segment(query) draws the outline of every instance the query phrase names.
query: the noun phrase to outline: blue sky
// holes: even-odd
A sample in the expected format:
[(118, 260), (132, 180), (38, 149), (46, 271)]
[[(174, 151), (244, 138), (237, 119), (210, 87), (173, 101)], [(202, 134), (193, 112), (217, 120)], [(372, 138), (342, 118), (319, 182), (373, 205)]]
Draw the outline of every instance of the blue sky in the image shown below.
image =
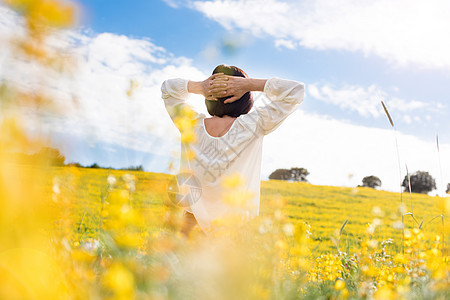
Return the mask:
[[(394, 135), (379, 102), (384, 100), (391, 112), (398, 132), (402, 170), (400, 176), (404, 176), (406, 163), (410, 171), (421, 170), (430, 171), (440, 186), (450, 181), (450, 59), (447, 54), (450, 49), (450, 23), (447, 18), (450, 7), (446, 1), (367, 1), (345, 0), (333, 2), (321, 0), (310, 1), (270, 0), (209, 0), (106, 1), (78, 1), (81, 9), (79, 26), (67, 34), (67, 47), (85, 63), (75, 84), (84, 112), (77, 117), (48, 121), (48, 127), (55, 145), (64, 150), (68, 161), (78, 161), (84, 164), (96, 163), (118, 167), (141, 164), (149, 171), (167, 172), (167, 162), (177, 158), (177, 133), (159, 104), (159, 85), (167, 77), (182, 77), (198, 80), (208, 75), (216, 65), (224, 63), (241, 67), (252, 77), (266, 78), (279, 77), (305, 82), (307, 90), (304, 103), (278, 130), (265, 139), (262, 172), (263, 180), (276, 168), (305, 167), (311, 172), (310, 181), (315, 184), (345, 185), (356, 186), (366, 174), (379, 176), (385, 189), (398, 191), (399, 174)], [(140, 82), (133, 102), (129, 102), (122, 92), (132, 78)], [(3, 33), (11, 31), (19, 19), (11, 17), (10, 21), (3, 21)], [(435, 144), (437, 131), (441, 145), (440, 166)], [(192, 97), (194, 107), (203, 110), (201, 99)], [(125, 119), (126, 126), (114, 126)], [(92, 85), (93, 78), (100, 84)], [(75, 131), (74, 124), (82, 125)]]
[[(309, 83), (319, 83), (324, 82), (332, 84), (337, 88), (342, 85), (368, 86), (375, 84), (391, 96), (396, 96), (408, 101), (415, 100), (428, 103), (440, 103), (447, 106), (446, 114), (433, 114), (433, 122), (408, 124), (399, 120), (397, 126), (403, 131), (429, 140), (433, 139), (437, 130), (441, 131), (441, 142), (450, 142), (450, 135), (444, 133), (450, 131), (450, 122), (445, 122), (448, 117), (450, 98), (450, 72), (445, 68), (425, 68), (420, 65), (412, 65), (405, 67), (398, 67), (388, 61), (373, 54), (365, 54), (361, 51), (325, 50), (313, 50), (300, 47), (293, 49), (276, 47), (273, 38), (264, 34), (256, 37), (248, 33), (245, 29), (235, 28), (229, 30), (200, 12), (183, 5), (183, 1), (133, 1), (132, 3), (120, 1), (79, 1), (84, 12), (80, 24), (97, 32), (110, 32), (137, 38), (150, 38), (153, 43), (164, 48), (177, 56), (184, 56), (193, 60), (193, 65), (207, 73), (216, 65), (224, 62), (240, 66), (255, 77), (275, 76), (289, 78)], [(357, 113), (316, 101), (306, 101), (302, 108), (317, 113), (324, 113), (353, 121), (359, 124), (383, 127), (387, 125), (384, 117), (375, 119), (362, 117)], [(203, 53), (208, 46), (218, 47), (219, 54), (212, 59), (206, 60)], [(236, 49), (230, 52), (225, 49), (223, 39), (234, 39), (238, 40)], [(239, 46), (239, 39), (245, 40), (244, 45)]]

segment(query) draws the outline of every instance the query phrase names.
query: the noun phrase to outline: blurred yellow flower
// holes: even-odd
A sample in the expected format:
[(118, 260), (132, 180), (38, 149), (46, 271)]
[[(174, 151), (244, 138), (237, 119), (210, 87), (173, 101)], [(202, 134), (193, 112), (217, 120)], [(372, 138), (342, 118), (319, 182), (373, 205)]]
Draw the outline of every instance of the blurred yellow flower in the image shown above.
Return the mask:
[(229, 188), (233, 188), (241, 186), (245, 183), (245, 179), (243, 178), (241, 174), (237, 173), (236, 174), (230, 175), (223, 178), (222, 183), (223, 186)]
[(196, 134), (192, 131), (186, 131), (181, 134), (181, 143), (195, 143), (196, 141)]
[(104, 286), (110, 290), (114, 292), (115, 299), (131, 299), (134, 295), (134, 276), (122, 263), (118, 262), (113, 262), (112, 264), (104, 275), (102, 281)]
[[(73, 25), (75, 18), (75, 6), (66, 1), (62, 1), (52, 0), (5, 0), (5, 2), (15, 9), (25, 15), (29, 22), (34, 23), (38, 23), (42, 25), (57, 27), (64, 27)], [(35, 26), (38, 24), (30, 24), (30, 26)]]
[(141, 237), (139, 233), (137, 232), (131, 232), (128, 230), (122, 230), (118, 232), (116, 232), (113, 236), (114, 240), (118, 246), (126, 248), (131, 248), (133, 249), (139, 247), (141, 243)]
[(344, 289), (346, 286), (346, 284), (344, 280), (340, 279), (338, 279), (335, 283), (334, 289), (339, 291)]
[(232, 189), (234, 190), (227, 191), (225, 196), (223, 200), (225, 204), (226, 203), (232, 206), (239, 207), (243, 207), (243, 208), (248, 206), (248, 200), (252, 198), (253, 197), (253, 193), (243, 189)]
[(384, 286), (380, 288), (375, 292), (374, 297), (375, 299), (384, 300), (397, 299), (397, 295), (396, 294), (393, 290), (386, 286)]

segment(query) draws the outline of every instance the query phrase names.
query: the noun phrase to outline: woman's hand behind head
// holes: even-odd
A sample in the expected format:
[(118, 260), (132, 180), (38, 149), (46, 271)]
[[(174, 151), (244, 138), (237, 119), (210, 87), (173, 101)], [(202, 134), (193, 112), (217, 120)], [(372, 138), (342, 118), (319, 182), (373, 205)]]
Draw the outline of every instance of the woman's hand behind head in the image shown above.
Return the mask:
[(225, 103), (231, 103), (235, 101), (240, 99), (245, 93), (249, 91), (248, 84), (248, 79), (243, 77), (225, 75), (221, 74), (214, 74), (219, 76), (213, 78), (208, 90), (207, 94), (214, 98), (222, 98), (232, 96), (223, 102)]
[(201, 83), (202, 89), (202, 93), (205, 98), (204, 99), (217, 101), (218, 100), (217, 97), (216, 97), (210, 93), (211, 87), (213, 85), (214, 81), (214, 79), (218, 77), (223, 75), (223, 73), (218, 73), (214, 74), (209, 77)]

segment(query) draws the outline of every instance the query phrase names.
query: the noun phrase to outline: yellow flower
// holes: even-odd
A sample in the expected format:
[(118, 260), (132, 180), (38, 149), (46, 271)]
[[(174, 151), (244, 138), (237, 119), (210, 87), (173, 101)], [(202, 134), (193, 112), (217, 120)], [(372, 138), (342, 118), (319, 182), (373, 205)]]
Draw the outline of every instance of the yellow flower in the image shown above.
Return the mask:
[(412, 238), (412, 234), (410, 230), (406, 229), (405, 228), (404, 235), (405, 240), (408, 240)]
[(253, 197), (253, 193), (247, 191), (243, 189), (234, 189), (232, 190), (227, 192), (224, 198), (224, 202), (232, 206), (242, 207), (246, 207), (248, 203), (246, 202)]
[(396, 254), (394, 257), (394, 262), (398, 263), (399, 264), (406, 264), (407, 262), (406, 258), (403, 256), (405, 255), (403, 255), (399, 253), (400, 254)]
[(125, 189), (115, 189), (109, 194), (108, 201), (110, 204), (115, 205), (128, 204), (129, 200), (129, 191)]
[(275, 247), (280, 250), (282, 250), (286, 249), (287, 245), (285, 241), (281, 240), (277, 240), (275, 244)]
[(340, 279), (338, 279), (335, 283), (334, 289), (338, 291), (343, 290), (346, 286), (346, 284), (344, 280)]
[(195, 143), (196, 141), (196, 136), (195, 132), (191, 131), (186, 131), (181, 134), (181, 143)]
[(69, 4), (65, 1), (65, 6), (60, 1), (52, 0), (6, 0), (5, 2), (15, 9), (23, 13), (28, 20), (30, 25), (34, 27), (36, 23), (49, 26), (58, 27), (64, 27), (72, 25), (74, 23), (75, 15), (75, 6)]
[(346, 288), (342, 290), (341, 294), (344, 299), (347, 299), (349, 297), (349, 293), (348, 288), (347, 290)]
[(93, 261), (96, 257), (95, 255), (92, 255), (85, 251), (77, 248), (72, 250), (71, 255), (74, 260), (80, 262), (84, 262), (89, 263)]
[(188, 149), (185, 154), (184, 160), (185, 158), (188, 161), (192, 161), (196, 156), (195, 152), (193, 150), (189, 149)]
[(141, 242), (141, 238), (139, 233), (137, 232), (130, 232), (123, 230), (122, 231), (115, 234), (114, 236), (114, 240), (118, 246), (124, 247), (127, 248), (136, 248), (140, 246)]
[(243, 185), (245, 181), (241, 174), (237, 173), (236, 174), (225, 177), (222, 181), (222, 185), (225, 187), (230, 188), (234, 188)]
[(225, 228), (230, 227), (232, 228), (242, 223), (244, 217), (238, 214), (228, 214), (221, 217), (214, 219), (211, 223), (213, 227), (220, 228)]
[(382, 286), (384, 287), (379, 288), (375, 294), (374, 293), (374, 298), (376, 299), (385, 300), (392, 299), (396, 299), (396, 293), (391, 289), (386, 286)]
[(195, 111), (188, 106), (184, 106), (182, 112), (183, 115), (187, 118), (191, 120), (193, 120), (195, 116)]
[(120, 299), (124, 299), (128, 298), (129, 299), (133, 298), (134, 290), (134, 277), (132, 273), (128, 269), (118, 262), (114, 262), (110, 267), (106, 273), (103, 278), (103, 282), (104, 286), (108, 288), (114, 292), (116, 297)]

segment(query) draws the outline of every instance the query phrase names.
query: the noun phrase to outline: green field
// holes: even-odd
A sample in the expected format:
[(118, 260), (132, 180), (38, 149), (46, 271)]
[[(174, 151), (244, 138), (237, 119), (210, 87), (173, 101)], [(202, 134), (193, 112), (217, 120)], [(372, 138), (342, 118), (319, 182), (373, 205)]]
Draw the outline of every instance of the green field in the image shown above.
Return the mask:
[[(375, 238), (380, 241), (392, 238), (395, 242), (389, 247), (394, 251), (400, 251), (402, 233), (401, 226), (401, 200), (400, 193), (385, 192), (367, 188), (350, 188), (312, 185), (307, 183), (270, 180), (261, 183), (261, 196), (260, 219), (271, 213), (274, 208), (270, 203), (279, 200), (285, 201), (285, 205), (279, 210), (294, 223), (301, 221), (308, 223), (311, 227), (313, 251), (317, 254), (330, 252), (336, 250), (334, 239), (338, 237), (337, 232), (348, 218), (348, 222), (343, 231), (339, 245), (341, 251), (352, 251), (366, 235), (367, 224), (376, 222), (380, 223), (375, 232)], [(118, 182), (123, 181), (124, 174), (129, 174), (135, 177), (135, 187), (131, 197), (134, 207), (143, 211), (150, 231), (161, 229), (163, 225), (160, 221), (168, 198), (166, 191), (171, 175), (136, 171), (125, 171), (98, 169), (70, 169), (64, 167), (52, 169), (53, 181), (47, 183), (47, 188), (51, 190), (51, 184), (57, 182), (61, 190), (61, 195), (70, 195), (74, 204), (70, 209), (74, 222), (74, 232), (82, 240), (88, 237), (94, 237), (98, 234), (102, 203), (107, 193), (108, 186), (107, 179), (110, 175), (115, 177)], [(403, 193), (404, 212), (413, 212), (418, 224), (409, 215), (405, 216), (405, 228), (416, 228), (423, 221), (422, 228), (426, 234), (442, 236), (442, 219), (439, 217), (430, 222), (434, 217), (441, 215), (442, 198), (418, 194)], [(445, 240), (450, 241), (449, 230), (447, 225)], [(444, 221), (449, 224), (447, 216)]]
[[(188, 240), (179, 232), (183, 211), (171, 204), (167, 192), (172, 175), (145, 172), (65, 167), (42, 167), (25, 165), (3, 164), (2, 169), (2, 212), (7, 212), (1, 220), (3, 248), (0, 257), (0, 279), (5, 280), (0, 295), (22, 295), (16, 299), (27, 298), (32, 294), (41, 295), (42, 299), (62, 298), (73, 299), (279, 299), (399, 299), (448, 299), (450, 271), (446, 249), (442, 251), (442, 219), (438, 218), (445, 199), (423, 195), (402, 195), (407, 206), (399, 210), (401, 195), (367, 188), (344, 188), (271, 180), (262, 182), (260, 216), (238, 227), (231, 216), (218, 230), (207, 236), (199, 235), (195, 229)], [(400, 211), (409, 212), (413, 210), (417, 223), (413, 223), (411, 216), (406, 214), (404, 243)], [(446, 227), (445, 241), (450, 238)]]

